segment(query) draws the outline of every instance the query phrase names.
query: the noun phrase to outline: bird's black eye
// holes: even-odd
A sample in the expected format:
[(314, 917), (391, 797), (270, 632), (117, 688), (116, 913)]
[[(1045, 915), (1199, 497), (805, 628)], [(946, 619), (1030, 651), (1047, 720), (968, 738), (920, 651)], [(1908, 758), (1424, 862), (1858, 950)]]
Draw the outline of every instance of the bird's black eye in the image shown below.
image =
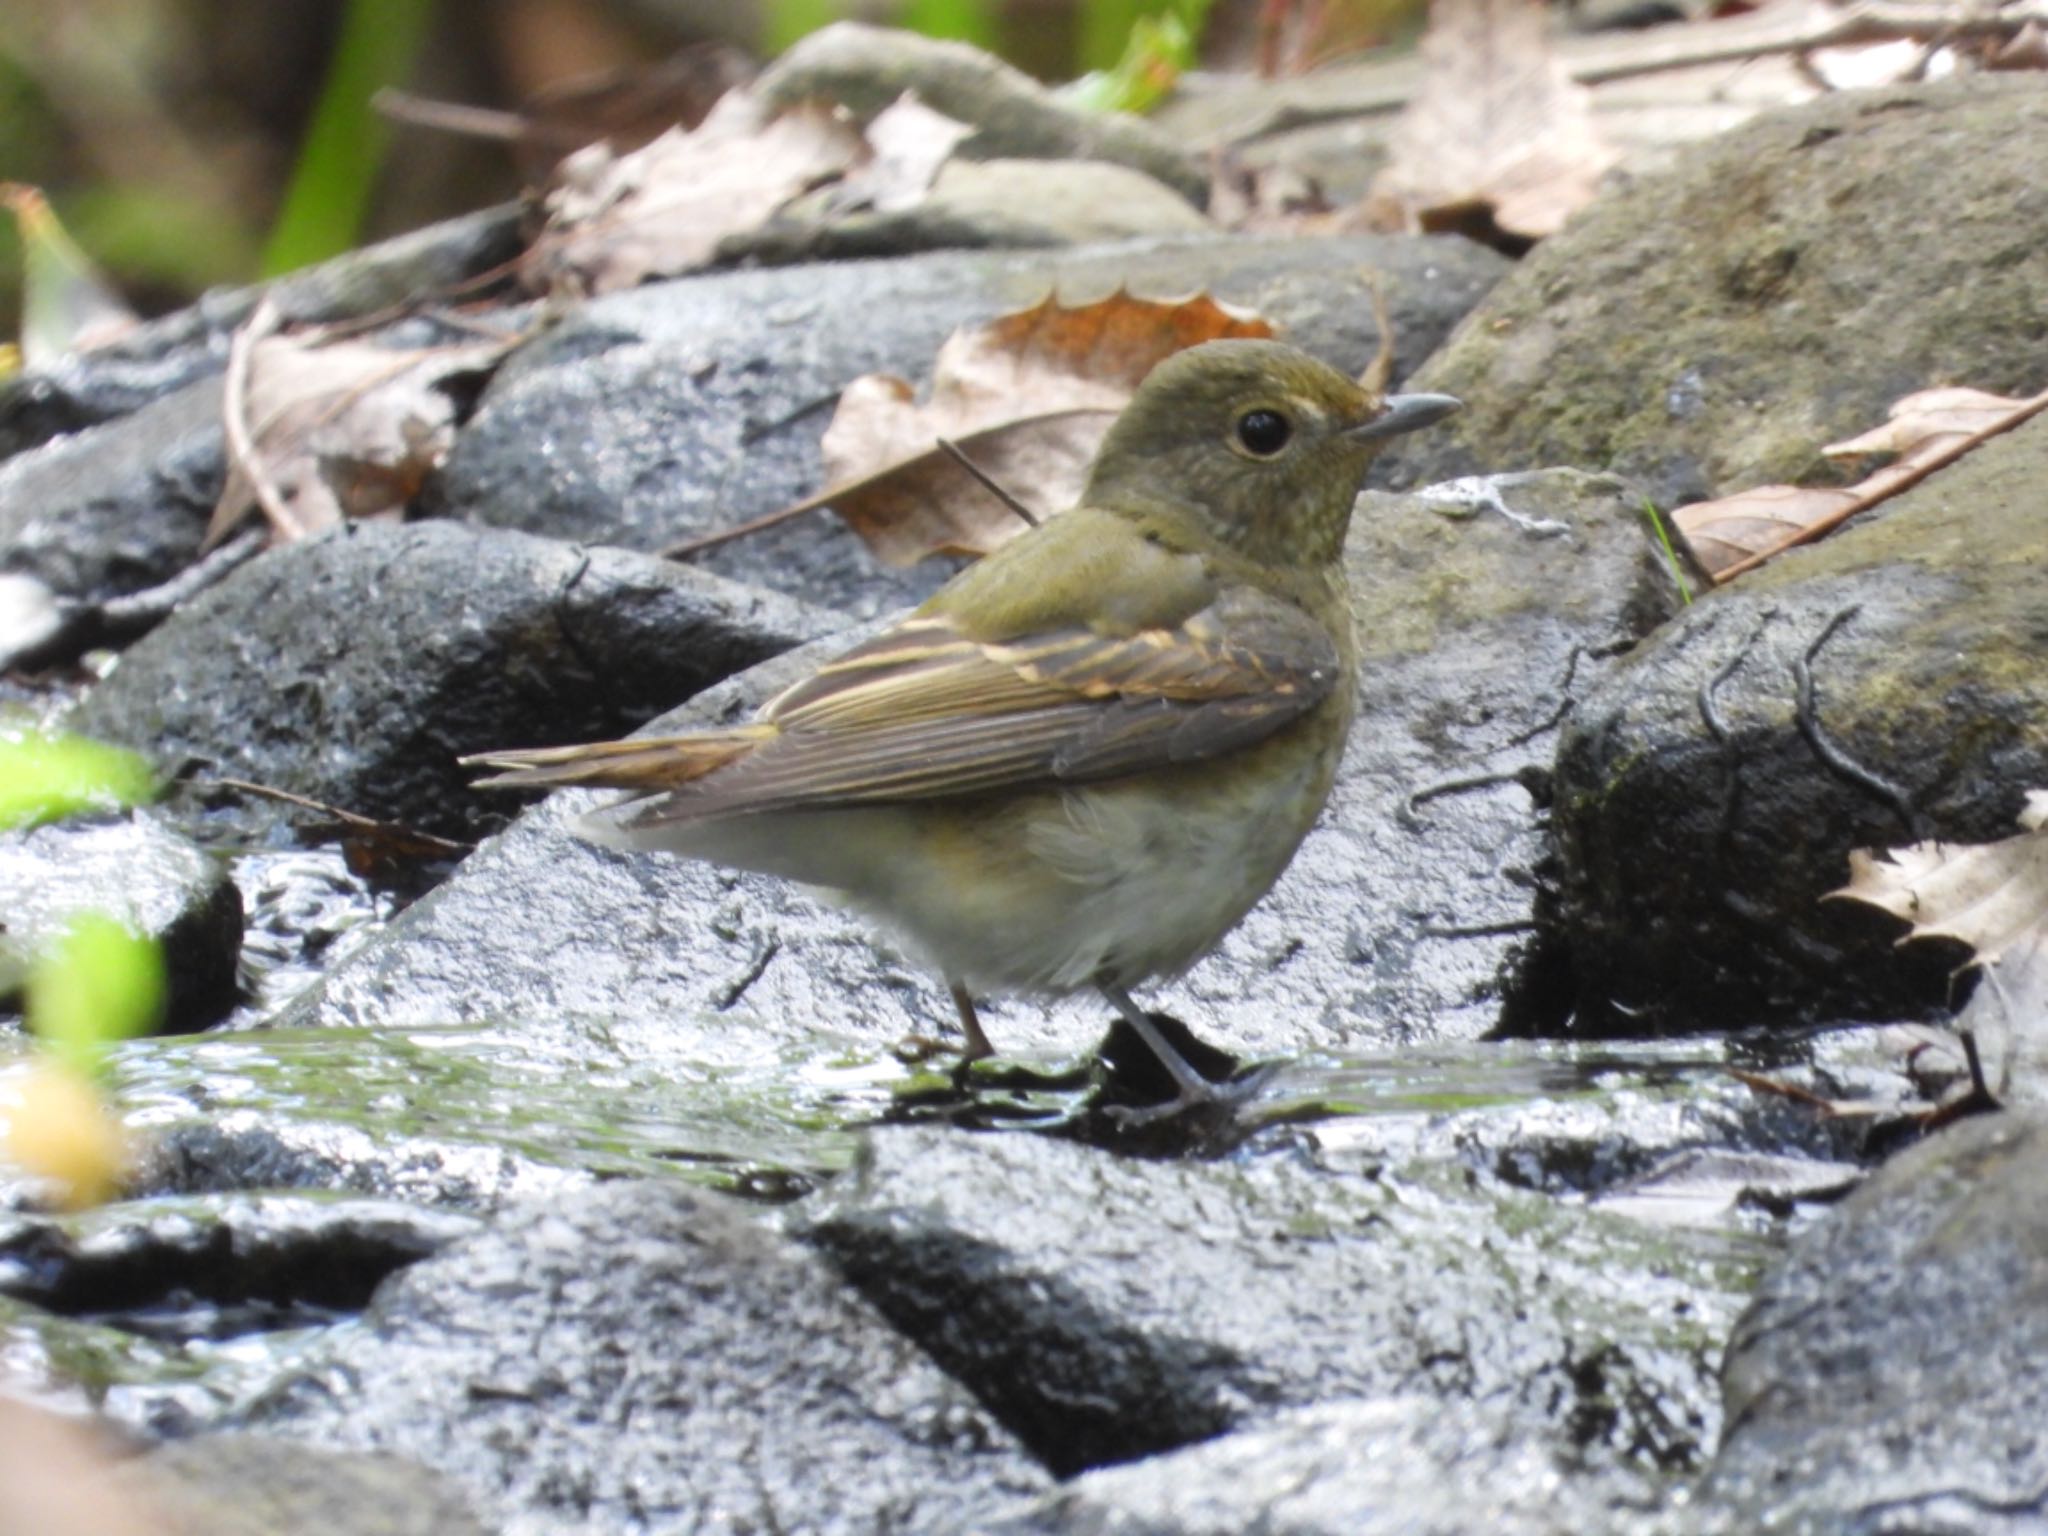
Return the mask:
[(1259, 457), (1270, 457), (1280, 452), (1290, 440), (1292, 429), (1288, 419), (1276, 411), (1260, 409), (1248, 412), (1238, 420), (1236, 431), (1238, 440), (1247, 451)]

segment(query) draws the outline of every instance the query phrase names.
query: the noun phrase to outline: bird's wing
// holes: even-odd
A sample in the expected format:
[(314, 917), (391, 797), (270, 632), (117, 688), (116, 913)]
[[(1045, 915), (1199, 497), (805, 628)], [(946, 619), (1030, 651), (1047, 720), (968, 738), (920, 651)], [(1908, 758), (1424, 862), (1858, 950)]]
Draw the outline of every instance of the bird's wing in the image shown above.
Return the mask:
[(1074, 625), (1000, 641), (973, 638), (949, 616), (913, 616), (839, 657), (771, 702), (760, 721), (772, 729), (731, 761), (635, 809), (626, 824), (644, 827), (771, 810), (908, 801), (1038, 783), (1080, 782), (1206, 759), (1258, 742), (1327, 699), (1341, 674), (1334, 637), (1299, 607), (1248, 586), (1231, 585), (1180, 624), (1115, 636)]

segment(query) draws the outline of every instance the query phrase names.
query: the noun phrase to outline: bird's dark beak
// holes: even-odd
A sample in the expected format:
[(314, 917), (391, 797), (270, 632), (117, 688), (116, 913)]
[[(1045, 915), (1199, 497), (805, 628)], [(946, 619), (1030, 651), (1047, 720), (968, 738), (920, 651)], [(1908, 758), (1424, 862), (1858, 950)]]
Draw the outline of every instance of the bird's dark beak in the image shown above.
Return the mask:
[(1393, 395), (1385, 401), (1383, 411), (1370, 421), (1349, 429), (1346, 435), (1362, 439), (1382, 439), (1404, 434), (1431, 426), (1462, 409), (1462, 402), (1454, 397), (1440, 394)]

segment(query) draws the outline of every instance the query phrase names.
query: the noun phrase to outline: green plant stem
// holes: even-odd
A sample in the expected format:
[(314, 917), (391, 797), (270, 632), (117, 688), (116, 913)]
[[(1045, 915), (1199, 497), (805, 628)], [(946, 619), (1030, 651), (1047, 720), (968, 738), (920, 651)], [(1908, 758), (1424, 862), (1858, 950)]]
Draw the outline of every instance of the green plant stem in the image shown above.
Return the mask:
[(372, 111), (371, 100), (380, 87), (403, 83), (419, 51), (432, 16), (433, 0), (349, 0), (325, 81), (278, 217), (263, 254), (262, 267), (265, 276), (296, 268), (350, 249), (356, 242), (388, 139), (390, 125)]

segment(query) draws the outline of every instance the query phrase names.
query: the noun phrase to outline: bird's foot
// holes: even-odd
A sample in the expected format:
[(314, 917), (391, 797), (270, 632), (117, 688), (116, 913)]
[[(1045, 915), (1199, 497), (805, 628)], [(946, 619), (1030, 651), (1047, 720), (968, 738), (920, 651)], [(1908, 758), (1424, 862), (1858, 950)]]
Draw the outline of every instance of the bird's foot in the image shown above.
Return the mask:
[(1108, 1078), (1099, 1114), (1122, 1134), (1172, 1126), (1177, 1139), (1190, 1143), (1213, 1142), (1236, 1127), (1239, 1107), (1256, 1095), (1271, 1074), (1265, 1069), (1238, 1076), (1238, 1059), (1199, 1040), (1178, 1020), (1141, 1011), (1122, 989), (1102, 988), (1122, 1017), (1099, 1053)]
[(1219, 1082), (1203, 1079), (1199, 1085), (1181, 1085), (1171, 1099), (1147, 1104), (1105, 1104), (1101, 1113), (1121, 1129), (1131, 1131), (1183, 1121), (1207, 1133), (1233, 1122), (1240, 1106), (1255, 1097), (1271, 1076), (1271, 1068), (1258, 1068), (1241, 1077)]

